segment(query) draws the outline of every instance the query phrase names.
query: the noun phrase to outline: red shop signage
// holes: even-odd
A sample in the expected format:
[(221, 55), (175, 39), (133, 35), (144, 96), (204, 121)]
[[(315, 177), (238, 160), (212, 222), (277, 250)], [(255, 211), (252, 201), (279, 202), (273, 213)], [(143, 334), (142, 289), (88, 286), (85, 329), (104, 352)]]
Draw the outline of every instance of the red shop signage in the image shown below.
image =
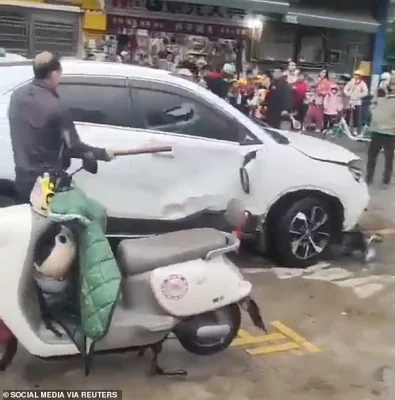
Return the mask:
[(126, 17), (110, 15), (108, 17), (108, 25), (109, 33), (114, 34), (133, 34), (135, 29), (144, 29), (150, 31), (157, 31), (174, 33), (178, 33), (217, 38), (231, 39), (247, 37), (249, 34), (249, 28), (212, 24), (202, 24), (190, 22), (180, 22), (172, 20), (157, 19), (153, 19), (137, 17)]

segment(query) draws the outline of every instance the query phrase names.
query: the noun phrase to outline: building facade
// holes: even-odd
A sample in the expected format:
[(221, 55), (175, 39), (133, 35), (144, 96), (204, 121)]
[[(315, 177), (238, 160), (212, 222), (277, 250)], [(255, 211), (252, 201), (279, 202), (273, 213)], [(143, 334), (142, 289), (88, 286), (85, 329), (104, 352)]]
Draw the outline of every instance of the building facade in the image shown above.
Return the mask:
[(263, 69), (286, 64), (290, 60), (296, 61), (302, 68), (315, 70), (327, 64), (337, 73), (350, 73), (364, 61), (368, 73), (379, 74), (383, 61), (389, 0), (181, 0), (33, 0), (29, 2), (15, 0), (0, 3), (0, 47), (23, 54), (32, 55), (44, 48), (57, 51), (65, 55), (76, 55), (79, 51), (81, 42), (93, 46), (105, 38), (117, 38), (130, 48), (142, 47), (149, 48), (158, 43), (158, 37), (164, 37), (164, 43), (186, 47), (189, 53), (200, 53), (205, 57), (209, 55), (225, 61), (233, 57), (231, 48), (246, 61), (259, 64)]
[(63, 1), (33, 0), (27, 1), (13, 0), (0, 2), (0, 46), (8, 51), (31, 57), (43, 50), (56, 51), (63, 56), (81, 56), (83, 52), (83, 42), (84, 35), (97, 34), (105, 35), (107, 28), (107, 21), (103, 9), (103, 3), (99, 0), (75, 0)]
[(205, 36), (215, 39), (246, 40), (254, 44), (246, 46), (248, 59), (268, 67), (286, 63), (291, 59), (296, 61), (305, 68), (317, 69), (324, 65), (330, 65), (334, 71), (341, 73), (349, 73), (359, 65), (361, 61), (367, 61), (376, 72), (382, 61), (381, 47), (386, 37), (382, 30), (388, 15), (388, 0), (266, 0), (199, 0), (168, 1), (152, 0), (106, 0), (105, 6), (108, 24), (108, 34), (124, 34), (133, 35), (136, 29), (143, 29), (152, 32), (166, 31)]

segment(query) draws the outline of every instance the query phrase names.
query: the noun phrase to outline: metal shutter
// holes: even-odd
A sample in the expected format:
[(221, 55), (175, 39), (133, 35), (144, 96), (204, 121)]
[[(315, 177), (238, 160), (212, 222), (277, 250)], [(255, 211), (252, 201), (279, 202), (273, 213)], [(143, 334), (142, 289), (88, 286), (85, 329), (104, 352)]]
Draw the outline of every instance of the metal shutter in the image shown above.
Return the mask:
[(63, 56), (73, 56), (77, 53), (78, 39), (78, 21), (77, 18), (75, 22), (57, 22), (39, 21), (35, 20), (33, 23), (33, 35), (32, 40), (33, 52), (36, 54), (42, 51), (56, 52)]
[(12, 14), (13, 13), (0, 12), (0, 47), (5, 48), (7, 52), (17, 53), (26, 56), (28, 51), (28, 21), (25, 17)]

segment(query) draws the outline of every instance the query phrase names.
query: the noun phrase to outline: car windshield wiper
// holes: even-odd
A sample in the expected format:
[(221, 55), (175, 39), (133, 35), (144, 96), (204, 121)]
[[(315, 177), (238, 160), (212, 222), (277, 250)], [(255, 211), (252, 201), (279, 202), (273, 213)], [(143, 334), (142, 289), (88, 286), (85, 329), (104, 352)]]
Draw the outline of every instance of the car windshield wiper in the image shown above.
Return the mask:
[(265, 133), (269, 134), (272, 138), (274, 140), (278, 143), (280, 144), (287, 145), (290, 143), (288, 139), (277, 131), (273, 129), (266, 123), (259, 119), (255, 117), (251, 116), (250, 119), (254, 122), (261, 128), (263, 129)]

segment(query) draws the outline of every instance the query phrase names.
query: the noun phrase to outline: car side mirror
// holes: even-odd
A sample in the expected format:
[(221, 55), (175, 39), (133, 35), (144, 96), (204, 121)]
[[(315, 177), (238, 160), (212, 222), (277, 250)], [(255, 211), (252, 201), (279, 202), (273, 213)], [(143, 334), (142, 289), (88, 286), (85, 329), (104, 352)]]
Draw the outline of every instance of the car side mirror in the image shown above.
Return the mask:
[(86, 171), (92, 174), (97, 174), (98, 170), (98, 164), (96, 160), (90, 160), (84, 159), (82, 164), (82, 168)]

